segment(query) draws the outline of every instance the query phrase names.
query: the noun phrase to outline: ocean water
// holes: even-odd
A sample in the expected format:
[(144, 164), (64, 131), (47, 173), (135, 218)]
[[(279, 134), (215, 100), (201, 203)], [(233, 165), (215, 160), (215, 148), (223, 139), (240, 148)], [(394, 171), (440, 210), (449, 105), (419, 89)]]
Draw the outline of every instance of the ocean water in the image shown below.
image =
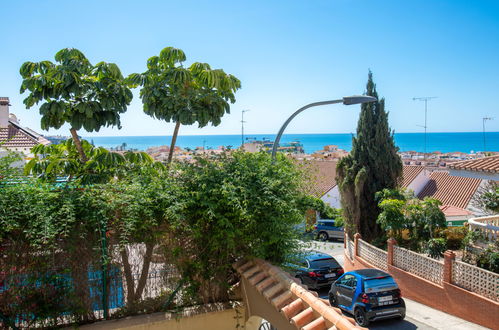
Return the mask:
[[(484, 150), (484, 136), (482, 132), (458, 133), (427, 133), (427, 152), (439, 151), (444, 153), (456, 151), (470, 153)], [(303, 145), (306, 153), (311, 153), (320, 150), (326, 145), (335, 145), (344, 150), (350, 151), (352, 144), (352, 134), (283, 134), (280, 145), (294, 141), (300, 141)], [(151, 146), (170, 145), (171, 136), (112, 136), (110, 137), (86, 137), (88, 141), (93, 141), (95, 145), (109, 148), (119, 146), (126, 142), (127, 148), (133, 148), (141, 150), (145, 150)], [(183, 148), (191, 148), (202, 147), (215, 149), (221, 146), (231, 146), (235, 149), (241, 145), (241, 135), (182, 135), (177, 138), (177, 145)], [(424, 152), (424, 133), (395, 133), (395, 142), (401, 151), (413, 151)], [(485, 132), (486, 151), (499, 151), (499, 132)], [(245, 141), (268, 139), (272, 141), (276, 138), (273, 134), (249, 134), (245, 136)]]

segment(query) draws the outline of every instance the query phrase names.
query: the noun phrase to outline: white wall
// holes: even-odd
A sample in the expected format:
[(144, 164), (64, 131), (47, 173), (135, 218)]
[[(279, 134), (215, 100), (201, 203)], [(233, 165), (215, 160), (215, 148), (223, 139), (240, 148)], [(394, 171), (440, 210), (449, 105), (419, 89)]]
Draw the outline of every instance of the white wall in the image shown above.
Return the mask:
[(339, 189), (337, 185), (336, 185), (322, 196), (321, 199), (323, 201), (333, 208), (341, 208), (340, 198)]
[(407, 188), (408, 190), (412, 190), (416, 196), (422, 191), (429, 181), (430, 171), (423, 169), (418, 175), (409, 185)]

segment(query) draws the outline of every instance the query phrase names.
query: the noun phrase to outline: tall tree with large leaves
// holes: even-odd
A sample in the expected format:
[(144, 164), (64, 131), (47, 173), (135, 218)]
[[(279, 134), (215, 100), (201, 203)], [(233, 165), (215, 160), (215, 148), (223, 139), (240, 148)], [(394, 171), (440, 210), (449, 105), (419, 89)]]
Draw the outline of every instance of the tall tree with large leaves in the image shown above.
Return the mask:
[(198, 123), (200, 128), (210, 123), (215, 126), (219, 125), (224, 114), (230, 112), (230, 104), (235, 102), (235, 93), (241, 86), (240, 81), (234, 76), (226, 73), (220, 69), (213, 69), (206, 63), (195, 62), (188, 67), (184, 67), (183, 63), (187, 58), (182, 50), (171, 47), (166, 47), (156, 56), (149, 58), (147, 65), (148, 70), (140, 74), (131, 74), (128, 79), (134, 84), (142, 86), (140, 93), (144, 107), (144, 112), (152, 117), (170, 122), (175, 122), (175, 127), (172, 138), (168, 160), (168, 164), (171, 162), (180, 126)]
[[(350, 234), (358, 231), (364, 239), (370, 241), (384, 233), (376, 221), (381, 211), (378, 206), (375, 197), (376, 193), (386, 188), (391, 189), (396, 188), (398, 180), (402, 173), (402, 165), (401, 160), (397, 153), (398, 149), (395, 145), (393, 135), (388, 123), (388, 114), (385, 110), (385, 100), (381, 99), (376, 102), (362, 104), (357, 129), (357, 136), (352, 138), (352, 149), (349, 155), (338, 162), (337, 169), (337, 178), (345, 220)], [(369, 71), (366, 95), (379, 97), (371, 73)]]
[(70, 130), (75, 146), (79, 153), (81, 162), (85, 163), (88, 159), (82, 146), (77, 131), (82, 128), (89, 132), (98, 131), (104, 126), (120, 126), (120, 114), (124, 113), (131, 101), (133, 96), (122, 75), (120, 70), (116, 64), (103, 62), (92, 65), (81, 51), (71, 48), (65, 48), (55, 54), (55, 63), (50, 61), (32, 62), (25, 62), (19, 70), (23, 80), (20, 90), (21, 94), (29, 90), (29, 95), (24, 99), (24, 103), (28, 109), (41, 102), (40, 111), (42, 129), (59, 128), (67, 122), (70, 126)]

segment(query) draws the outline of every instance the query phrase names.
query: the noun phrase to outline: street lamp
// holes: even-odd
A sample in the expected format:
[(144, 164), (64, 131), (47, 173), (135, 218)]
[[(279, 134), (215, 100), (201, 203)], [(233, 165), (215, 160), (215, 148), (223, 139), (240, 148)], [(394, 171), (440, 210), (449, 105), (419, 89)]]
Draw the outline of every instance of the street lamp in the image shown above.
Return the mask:
[(352, 96), (343, 97), (342, 99), (326, 101), (311, 103), (299, 109), (290, 116), (285, 122), (280, 129), (277, 135), (273, 145), (272, 154), (272, 159), (275, 160), (276, 156), (277, 149), (282, 135), (285, 129), (294, 117), (305, 110), (309, 108), (317, 106), (333, 104), (342, 103), (345, 105), (350, 105), (366, 103), (378, 101), (375, 97), (363, 95), (354, 95)]

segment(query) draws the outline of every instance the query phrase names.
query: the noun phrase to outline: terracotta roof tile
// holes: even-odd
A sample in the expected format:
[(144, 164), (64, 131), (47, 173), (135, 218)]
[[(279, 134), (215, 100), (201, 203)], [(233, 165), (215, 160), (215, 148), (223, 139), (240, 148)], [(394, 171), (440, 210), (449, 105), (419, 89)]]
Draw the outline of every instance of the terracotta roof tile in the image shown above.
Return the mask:
[(315, 160), (311, 161), (302, 161), (298, 163), (304, 168), (306, 174), (309, 179), (309, 183), (306, 188), (307, 192), (312, 195), (317, 197), (321, 197), (325, 194), (335, 186), (336, 186), (336, 161), (318, 161)]
[(298, 329), (316, 330), (335, 329), (366, 329), (357, 326), (352, 318), (343, 315), (340, 309), (331, 307), (327, 301), (318, 297), (302, 286), (298, 285), (290, 275), (279, 268), (259, 259), (249, 261), (241, 261), (233, 265), (238, 272), (248, 283), (256, 288), (277, 311)]
[(429, 181), (423, 189), (418, 195), (418, 198), (423, 198), (428, 196), (436, 199), (442, 202), (443, 205), (449, 205), (461, 208), (466, 208), (481, 182), (481, 179), (452, 176), (451, 177), (447, 171), (436, 171), (431, 173)]
[(402, 177), (399, 181), (401, 187), (406, 188), (410, 185), (415, 178), (423, 171), (424, 167), (422, 166), (403, 166), (403, 172)]
[(459, 170), (465, 170), (483, 172), (487, 172), (499, 174), (499, 155), (477, 159), (456, 162), (448, 165), (449, 168)]
[(40, 143), (35, 138), (28, 134), (23, 130), (13, 125), (9, 125), (9, 127), (0, 128), (0, 142), (2, 147), (12, 148), (21, 147), (33, 147)]
[(457, 207), (450, 205), (441, 205), (440, 208), (446, 217), (447, 216), (464, 216), (473, 215), (473, 213), (465, 209)]

